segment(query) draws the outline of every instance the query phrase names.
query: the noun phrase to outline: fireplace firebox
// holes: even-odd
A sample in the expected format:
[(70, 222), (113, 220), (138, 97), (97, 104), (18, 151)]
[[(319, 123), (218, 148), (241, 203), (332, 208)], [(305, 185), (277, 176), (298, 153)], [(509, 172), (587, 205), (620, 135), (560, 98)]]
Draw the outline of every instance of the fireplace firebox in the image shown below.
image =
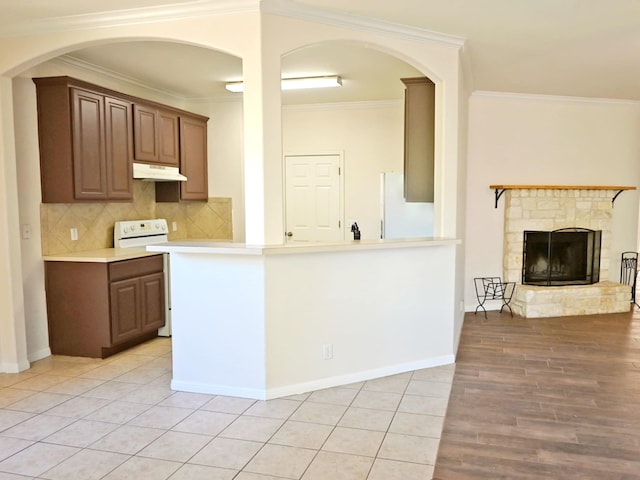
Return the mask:
[(522, 276), (522, 284), (546, 286), (587, 285), (599, 282), (601, 240), (602, 232), (583, 228), (567, 228), (551, 231), (524, 231), (524, 238)]

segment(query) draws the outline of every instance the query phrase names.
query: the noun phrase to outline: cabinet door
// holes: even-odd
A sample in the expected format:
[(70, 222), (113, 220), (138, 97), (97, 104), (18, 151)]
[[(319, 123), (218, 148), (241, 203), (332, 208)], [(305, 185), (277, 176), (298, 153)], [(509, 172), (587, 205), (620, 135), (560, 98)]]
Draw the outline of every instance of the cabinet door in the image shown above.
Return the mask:
[(98, 262), (80, 262), (44, 261), (46, 301), (50, 348), (53, 354), (91, 357), (98, 358), (102, 357), (102, 348), (111, 344), (109, 281), (107, 270), (107, 264)]
[(158, 159), (158, 144), (157, 137), (158, 125), (157, 110), (143, 105), (135, 104), (133, 108), (134, 110), (134, 160), (149, 163), (157, 163)]
[(48, 78), (37, 78), (33, 80), (36, 85), (38, 126), (38, 135), (40, 162), (40, 174), (43, 203), (70, 203), (74, 200), (72, 122), (73, 107), (71, 97), (71, 91), (66, 82), (53, 82)]
[(117, 344), (134, 338), (141, 333), (141, 295), (139, 278), (135, 278), (112, 282), (110, 288), (111, 324), (112, 344)]
[(178, 167), (180, 159), (179, 150), (179, 129), (178, 114), (139, 104), (135, 104), (134, 109), (134, 160), (146, 163)]
[(132, 166), (133, 134), (131, 114), (132, 107), (131, 103), (105, 96), (105, 124), (106, 152), (107, 198), (117, 200), (131, 200), (133, 196), (133, 179)]
[(165, 325), (165, 310), (164, 287), (164, 277), (163, 273), (157, 273), (144, 276), (140, 278), (141, 298), (142, 307), (141, 310), (141, 327), (143, 332), (155, 330)]
[(187, 177), (187, 181), (180, 184), (181, 193), (180, 197), (184, 200), (207, 200), (208, 196), (207, 151), (207, 122), (203, 120), (186, 116), (180, 117), (180, 142), (181, 140), (180, 163), (181, 173)]
[(158, 110), (158, 137), (159, 145), (158, 158), (157, 163), (164, 165), (178, 167), (180, 161), (179, 126), (178, 115), (166, 111)]
[(71, 88), (71, 100), (73, 108), (72, 122), (73, 152), (74, 197), (81, 200), (98, 199), (107, 199), (107, 186), (105, 158), (105, 144), (103, 120), (104, 116), (104, 97), (87, 91)]
[(405, 198), (407, 202), (434, 202), (434, 139), (435, 109), (435, 84), (426, 77), (414, 78), (402, 79), (406, 86), (405, 95), (405, 151), (404, 164), (405, 186)]

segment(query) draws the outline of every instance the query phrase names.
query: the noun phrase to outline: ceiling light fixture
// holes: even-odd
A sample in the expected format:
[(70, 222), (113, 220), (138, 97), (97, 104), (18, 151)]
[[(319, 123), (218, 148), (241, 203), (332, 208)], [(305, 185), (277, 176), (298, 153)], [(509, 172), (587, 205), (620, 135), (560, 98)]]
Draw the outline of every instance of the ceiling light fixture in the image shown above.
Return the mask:
[[(338, 76), (320, 76), (316, 77), (287, 78), (281, 80), (281, 89), (284, 90), (304, 89), (321, 88), (327, 88), (338, 87), (342, 85), (342, 79)], [(226, 90), (236, 93), (244, 92), (244, 84), (241, 82), (230, 82), (225, 85)]]

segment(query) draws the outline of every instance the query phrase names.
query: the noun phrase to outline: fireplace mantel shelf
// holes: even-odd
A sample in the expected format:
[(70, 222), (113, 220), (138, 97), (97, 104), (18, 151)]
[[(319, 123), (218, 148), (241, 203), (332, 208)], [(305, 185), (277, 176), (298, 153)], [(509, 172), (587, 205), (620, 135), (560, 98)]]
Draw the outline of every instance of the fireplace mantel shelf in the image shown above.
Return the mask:
[(583, 186), (561, 185), (491, 185), (488, 187), (495, 190), (495, 208), (498, 208), (498, 201), (502, 195), (507, 190), (517, 189), (552, 190), (608, 190), (617, 192), (612, 199), (612, 206), (619, 194), (626, 190), (636, 190), (636, 186)]

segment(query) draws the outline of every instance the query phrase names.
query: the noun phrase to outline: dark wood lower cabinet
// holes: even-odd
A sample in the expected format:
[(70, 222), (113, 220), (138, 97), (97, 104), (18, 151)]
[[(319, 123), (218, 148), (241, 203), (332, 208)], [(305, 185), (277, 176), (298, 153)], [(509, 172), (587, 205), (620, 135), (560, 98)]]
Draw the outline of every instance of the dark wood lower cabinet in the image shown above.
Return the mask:
[(110, 283), (111, 327), (112, 343), (121, 343), (137, 337), (140, 333), (158, 329), (165, 324), (163, 303), (164, 280), (162, 272), (138, 278), (133, 278)]
[(163, 272), (145, 276), (140, 279), (140, 283), (142, 298), (141, 327), (143, 331), (156, 331), (165, 325), (165, 315), (164, 282), (165, 280)]
[(47, 261), (45, 265), (45, 273), (50, 347), (53, 354), (103, 358), (158, 335), (157, 330), (165, 324), (164, 278), (162, 254), (135, 259), (108, 263)]

